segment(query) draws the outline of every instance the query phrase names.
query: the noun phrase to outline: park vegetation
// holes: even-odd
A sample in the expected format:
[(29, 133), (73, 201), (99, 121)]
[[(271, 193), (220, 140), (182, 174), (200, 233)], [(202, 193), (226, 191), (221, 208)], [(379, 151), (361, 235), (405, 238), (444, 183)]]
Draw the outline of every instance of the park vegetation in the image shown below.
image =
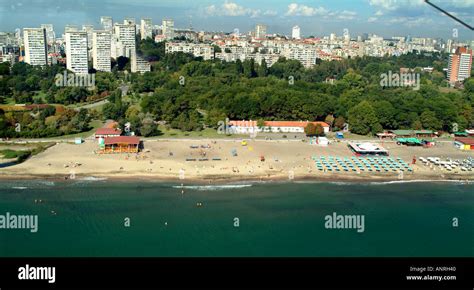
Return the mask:
[[(17, 63), (10, 68), (8, 64), (0, 64), (0, 104), (50, 104), (56, 110), (49, 109), (38, 112), (13, 112), (0, 110), (0, 136), (18, 137), (13, 125), (20, 123), (27, 128), (21, 137), (47, 137), (82, 132), (89, 129), (88, 122), (95, 118), (117, 120), (122, 126), (126, 123), (131, 123), (131, 130), (142, 136), (159, 136), (158, 122), (172, 128), (184, 131), (199, 131), (205, 128), (217, 128), (218, 122), (226, 119), (253, 120), (292, 120), (325, 121), (335, 130), (340, 130), (347, 123), (351, 132), (364, 135), (377, 133), (389, 129), (426, 129), (451, 132), (455, 122), (459, 130), (474, 126), (474, 78), (465, 81), (463, 90), (447, 88), (446, 77), (443, 69), (447, 64), (447, 54), (434, 54), (414, 53), (397, 57), (366, 57), (333, 61), (320, 61), (312, 68), (306, 69), (297, 61), (282, 58), (270, 67), (265, 62), (258, 64), (251, 60), (228, 63), (217, 60), (207, 61), (182, 53), (164, 54), (164, 43), (155, 43), (149, 39), (139, 43), (138, 53), (152, 63), (152, 72), (131, 74), (123, 72), (130, 66), (127, 58), (121, 58), (114, 62), (113, 72), (109, 73), (97, 72), (94, 87), (57, 87), (53, 77), (64, 70), (63, 66), (33, 67), (23, 63)], [(418, 91), (410, 87), (383, 87), (380, 83), (380, 76), (389, 72), (400, 72), (400, 68), (410, 68), (421, 75), (421, 85)], [(71, 106), (98, 100), (109, 100), (100, 112), (93, 110), (72, 110)], [(433, 66), (433, 73), (424, 72), (419, 68)], [(129, 90), (123, 95), (120, 87), (125, 84)], [(58, 104), (63, 108), (58, 113)]]

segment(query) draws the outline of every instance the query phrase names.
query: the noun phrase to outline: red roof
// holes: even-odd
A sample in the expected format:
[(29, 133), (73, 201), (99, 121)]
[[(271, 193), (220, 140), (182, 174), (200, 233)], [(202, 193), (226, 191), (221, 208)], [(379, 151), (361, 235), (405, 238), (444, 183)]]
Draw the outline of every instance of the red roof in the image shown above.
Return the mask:
[[(313, 123), (315, 125), (320, 125), (323, 127), (329, 127), (328, 123), (322, 122), (318, 122), (298, 121), (265, 121), (265, 126), (272, 127), (300, 127), (305, 128), (309, 123)], [(234, 126), (247, 127), (256, 127), (257, 125), (257, 121), (247, 121), (243, 120), (245, 121), (229, 121), (229, 124)]]
[(461, 142), (462, 143), (466, 145), (474, 145), (474, 138), (464, 137), (458, 137), (454, 139), (456, 140), (455, 141)]
[(95, 134), (98, 135), (121, 135), (121, 130), (113, 128), (98, 128)]
[(128, 144), (137, 145), (140, 143), (140, 139), (138, 137), (130, 136), (120, 136), (118, 137), (109, 137), (105, 138), (105, 145), (119, 144)]

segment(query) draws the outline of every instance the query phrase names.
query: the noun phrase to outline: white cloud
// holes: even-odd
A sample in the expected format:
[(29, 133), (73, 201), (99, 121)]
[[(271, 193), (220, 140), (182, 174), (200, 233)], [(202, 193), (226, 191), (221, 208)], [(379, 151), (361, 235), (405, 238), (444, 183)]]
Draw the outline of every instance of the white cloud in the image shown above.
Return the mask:
[(378, 7), (385, 10), (396, 10), (404, 7), (425, 5), (423, 0), (369, 0), (369, 4), (372, 6)]
[(384, 13), (380, 10), (378, 10), (375, 14), (375, 16), (382, 16)]
[(371, 22), (369, 23), (377, 21), (379, 19), (376, 17), (369, 17), (367, 21), (367, 22)]
[(401, 17), (397, 17), (399, 18), (394, 18), (387, 21), (391, 24), (398, 24), (403, 25), (409, 27), (415, 27), (419, 26), (430, 25), (434, 23), (433, 19), (429, 18), (421, 17), (417, 18)]
[[(378, 7), (384, 10), (397, 10), (405, 8), (413, 8), (417, 7), (428, 6), (424, 0), (369, 0), (369, 4), (372, 6)], [(470, 7), (474, 8), (474, 0), (441, 0), (437, 1), (432, 1), (432, 3), (442, 8), (470, 8)]]
[(339, 19), (348, 20), (353, 20), (357, 14), (356, 12), (352, 11), (345, 10), (343, 11), (338, 13), (338, 17)]
[(277, 11), (273, 10), (266, 10), (263, 14), (263, 15), (268, 16), (276, 16), (278, 14)]
[(328, 13), (329, 11), (326, 9), (322, 7), (311, 7), (304, 5), (300, 5), (296, 3), (290, 3), (292, 4), (288, 5), (288, 10), (286, 14), (288, 16), (308, 16), (323, 15)]
[(207, 14), (213, 16), (233, 16), (231, 17), (240, 16), (245, 16), (256, 17), (260, 15), (261, 14), (261, 10), (256, 9), (256, 10), (248, 8), (246, 8), (233, 2), (229, 2), (227, 0), (226, 2), (219, 6), (213, 5), (211, 5), (205, 8), (206, 15)]

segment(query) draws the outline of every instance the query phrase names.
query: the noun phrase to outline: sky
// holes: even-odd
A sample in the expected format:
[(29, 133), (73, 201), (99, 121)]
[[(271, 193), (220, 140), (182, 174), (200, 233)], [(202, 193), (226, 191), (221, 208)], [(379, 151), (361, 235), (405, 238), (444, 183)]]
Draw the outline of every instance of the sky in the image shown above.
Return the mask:
[[(322, 36), (334, 33), (341, 36), (346, 28), (353, 37), (367, 32), (385, 36), (413, 36), (453, 38), (453, 30), (457, 29), (459, 40), (474, 40), (474, 32), (465, 27), (431, 7), (422, 0), (259, 0), (84, 0), (0, 0), (0, 31), (13, 31), (17, 28), (38, 27), (42, 24), (53, 24), (58, 36), (62, 33), (66, 24), (92, 24), (100, 29), (100, 16), (112, 16), (115, 21), (121, 21), (125, 17), (135, 17), (138, 23), (141, 17), (153, 18), (153, 24), (159, 24), (163, 18), (171, 18), (175, 20), (175, 28), (187, 28), (191, 26), (197, 30), (233, 32), (236, 27), (241, 32), (248, 32), (258, 23), (267, 24), (269, 33), (276, 33), (290, 35), (293, 26), (299, 25), (303, 36)], [(474, 27), (474, 0), (430, 0), (435, 4), (446, 10)]]

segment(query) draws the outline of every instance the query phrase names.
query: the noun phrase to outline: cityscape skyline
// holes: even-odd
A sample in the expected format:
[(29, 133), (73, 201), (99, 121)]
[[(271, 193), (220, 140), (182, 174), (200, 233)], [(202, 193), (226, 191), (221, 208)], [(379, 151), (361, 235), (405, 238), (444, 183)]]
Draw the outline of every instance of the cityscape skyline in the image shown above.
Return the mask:
[[(38, 27), (46, 22), (54, 25), (56, 33), (62, 34), (65, 25), (92, 25), (96, 28), (100, 28), (100, 16), (107, 15), (112, 16), (114, 20), (132, 17), (136, 19), (151, 18), (153, 23), (159, 23), (164, 18), (173, 18), (177, 28), (188, 28), (192, 26), (195, 30), (232, 32), (237, 27), (242, 33), (252, 30), (257, 23), (264, 23), (268, 28), (267, 33), (291, 35), (293, 26), (301, 27), (301, 37), (330, 35), (330, 33), (343, 34), (344, 29), (350, 29), (351, 34), (374, 33), (385, 37), (398, 35), (403, 36), (407, 35), (450, 39), (453, 38), (453, 29), (457, 29), (459, 40), (473, 40), (473, 32), (446, 16), (434, 10), (422, 1), (359, 0), (348, 3), (341, 1), (332, 1), (330, 5), (325, 1), (262, 1), (258, 4), (245, 0), (220, 1), (210, 0), (188, 3), (181, 1), (153, 1), (143, 0), (130, 2), (121, 0), (96, 2), (90, 0), (53, 2), (49, 0), (20, 2), (0, 6), (0, 25), (3, 31), (13, 31), (17, 28)], [(443, 1), (441, 6), (469, 23), (473, 23), (474, 17), (467, 13), (470, 7), (474, 7), (474, 0), (456, 1)]]

